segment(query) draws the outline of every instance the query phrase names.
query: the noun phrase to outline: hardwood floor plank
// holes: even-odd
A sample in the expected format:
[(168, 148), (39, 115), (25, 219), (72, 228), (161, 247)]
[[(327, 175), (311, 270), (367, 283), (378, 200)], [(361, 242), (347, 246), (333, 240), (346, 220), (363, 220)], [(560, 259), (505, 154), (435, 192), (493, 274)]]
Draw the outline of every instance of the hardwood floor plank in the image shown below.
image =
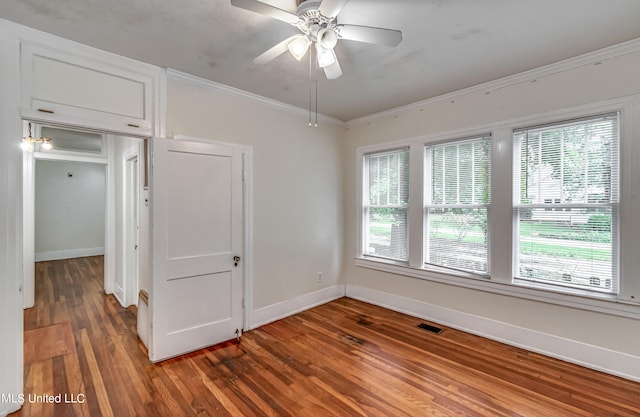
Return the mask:
[[(256, 385), (253, 381), (248, 378), (240, 378), (234, 369), (233, 364), (229, 365), (229, 360), (220, 362), (220, 366), (215, 366), (214, 362), (207, 358), (196, 363), (194, 360), (194, 366), (200, 366), (203, 371), (209, 375), (204, 369), (214, 367), (220, 369), (221, 377), (226, 378), (230, 381), (229, 387), (237, 397), (245, 399), (247, 406), (251, 411), (250, 415), (272, 417), (280, 416), (285, 417), (290, 415), (282, 410), (277, 410), (271, 396), (266, 394), (263, 388)], [(234, 346), (228, 345), (226, 350), (240, 350)], [(246, 368), (239, 371), (242, 375), (246, 372)], [(250, 366), (256, 365), (252, 362)]]
[[(82, 348), (89, 372), (93, 385), (100, 415), (104, 417), (114, 417), (114, 416), (109, 397), (102, 378), (101, 370), (95, 357), (91, 343), (87, 334), (87, 329), (80, 329), (80, 337)], [(103, 369), (108, 369), (104, 365)], [(93, 411), (90, 415), (94, 415)]]
[[(258, 388), (264, 393), (263, 397), (270, 397), (268, 401), (270, 408), (278, 415), (284, 417), (296, 416), (295, 411), (299, 404), (291, 398), (290, 380), (270, 365), (277, 363), (277, 359), (260, 347), (257, 353), (261, 355), (268, 354), (261, 360), (255, 360), (250, 358), (253, 352), (243, 346), (235, 349), (231, 345), (223, 351), (216, 349), (205, 354), (209, 360), (200, 364), (206, 364), (209, 369), (214, 368), (219, 376), (216, 380), (234, 387), (239, 379), (246, 380), (248, 384)], [(234, 368), (233, 360), (247, 354), (241, 367)], [(249, 404), (249, 408), (259, 408), (255, 404)], [(260, 415), (257, 411), (249, 415)]]
[(77, 355), (63, 355), (64, 367), (64, 375), (60, 375), (60, 377), (66, 377), (67, 381), (67, 387), (68, 391), (58, 391), (73, 395), (76, 400), (77, 401), (70, 406), (73, 408), (73, 413), (69, 413), (70, 416), (83, 417), (90, 417), (88, 404), (86, 402), (85, 394), (87, 391), (85, 388), (84, 379), (81, 372)]
[(200, 381), (222, 406), (225, 413), (233, 417), (241, 417), (246, 416), (224, 391), (221, 387), (208, 378), (201, 368), (195, 367), (197, 372), (200, 377)]
[(156, 389), (158, 394), (158, 398), (164, 405), (168, 412), (160, 415), (174, 415), (172, 416), (184, 415), (184, 408), (182, 408), (178, 402), (180, 399), (172, 393), (170, 387), (167, 387), (162, 379), (158, 377), (154, 377), (152, 380)]
[(24, 358), (25, 364), (48, 359), (61, 355), (75, 352), (75, 347), (70, 323), (66, 322), (24, 331), (24, 341), (25, 345), (24, 354)]
[[(36, 264), (36, 306), (24, 313), (25, 331), (31, 332), (24, 350), (32, 357), (25, 365), (25, 395), (84, 395), (85, 402), (62, 404), (28, 401), (14, 417), (33, 416), (71, 417), (118, 416), (162, 417), (166, 416), (319, 417), (378, 417), (450, 416), (545, 417), (640, 416), (640, 384), (591, 370), (432, 323), (445, 330), (437, 336), (416, 327), (422, 320), (347, 298), (343, 298), (244, 333), (241, 343), (229, 342), (156, 364), (150, 363), (136, 333), (135, 308), (122, 308), (113, 296), (104, 294), (102, 284), (104, 271), (102, 256), (41, 263)], [(36, 355), (36, 346), (56, 345), (57, 332), (46, 332), (62, 325), (69, 326), (72, 336), (65, 339), (74, 349), (47, 350), (47, 354)]]

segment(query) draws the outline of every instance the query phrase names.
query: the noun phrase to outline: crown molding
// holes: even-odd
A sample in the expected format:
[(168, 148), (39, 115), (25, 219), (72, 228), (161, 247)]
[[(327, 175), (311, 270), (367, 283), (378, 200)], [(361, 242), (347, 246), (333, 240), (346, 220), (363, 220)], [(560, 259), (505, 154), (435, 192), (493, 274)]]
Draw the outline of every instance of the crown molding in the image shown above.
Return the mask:
[(638, 38), (560, 61), (541, 67), (473, 86), (467, 88), (395, 108), (350, 120), (345, 122), (346, 127), (356, 126), (395, 116), (405, 112), (415, 111), (425, 106), (439, 102), (454, 100), (462, 96), (479, 92), (486, 93), (525, 82), (527, 82), (587, 65), (591, 65), (623, 55), (640, 51), (640, 38)]
[[(213, 81), (176, 70), (171, 68), (167, 68), (167, 79), (183, 82), (198, 86), (226, 94), (233, 95), (247, 99), (259, 104), (299, 116), (307, 118), (310, 110), (288, 104), (262, 96), (243, 90)], [(329, 124), (341, 127), (345, 127), (345, 122), (335, 118), (318, 113), (318, 121)]]

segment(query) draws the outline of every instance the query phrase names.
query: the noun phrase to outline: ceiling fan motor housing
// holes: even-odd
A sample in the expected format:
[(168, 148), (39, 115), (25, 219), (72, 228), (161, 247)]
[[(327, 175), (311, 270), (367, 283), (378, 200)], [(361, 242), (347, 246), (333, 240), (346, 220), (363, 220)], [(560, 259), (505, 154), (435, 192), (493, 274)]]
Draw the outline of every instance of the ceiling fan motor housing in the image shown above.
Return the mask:
[[(333, 18), (324, 16), (320, 13), (319, 8), (323, 0), (297, 0), (297, 8), (296, 15), (301, 19), (295, 26), (311, 39), (311, 41), (320, 40), (327, 32), (325, 29), (332, 31), (337, 34), (337, 29), (334, 16)], [(317, 35), (321, 32), (321, 36)]]

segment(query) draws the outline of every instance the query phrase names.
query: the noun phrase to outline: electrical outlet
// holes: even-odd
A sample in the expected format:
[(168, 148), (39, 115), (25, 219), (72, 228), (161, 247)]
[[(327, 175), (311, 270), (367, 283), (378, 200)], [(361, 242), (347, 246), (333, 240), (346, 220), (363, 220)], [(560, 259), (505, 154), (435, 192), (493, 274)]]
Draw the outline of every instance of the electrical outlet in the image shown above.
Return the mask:
[(323, 281), (323, 274), (322, 272), (318, 272), (317, 275), (317, 283), (322, 283)]

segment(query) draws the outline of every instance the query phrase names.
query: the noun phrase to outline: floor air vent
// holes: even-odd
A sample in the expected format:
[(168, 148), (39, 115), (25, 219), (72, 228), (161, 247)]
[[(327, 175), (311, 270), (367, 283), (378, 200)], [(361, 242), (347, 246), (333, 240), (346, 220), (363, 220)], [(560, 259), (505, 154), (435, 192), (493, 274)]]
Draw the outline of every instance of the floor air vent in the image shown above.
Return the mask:
[(428, 331), (435, 334), (440, 334), (443, 330), (444, 329), (434, 326), (424, 323), (420, 323), (417, 327)]

